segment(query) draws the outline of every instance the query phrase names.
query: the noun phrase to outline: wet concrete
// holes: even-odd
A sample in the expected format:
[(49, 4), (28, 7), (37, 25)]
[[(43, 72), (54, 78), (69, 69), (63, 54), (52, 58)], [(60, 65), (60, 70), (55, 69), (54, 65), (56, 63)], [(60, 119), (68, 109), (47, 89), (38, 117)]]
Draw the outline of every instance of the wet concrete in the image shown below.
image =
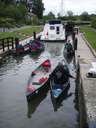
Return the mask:
[[(87, 127), (86, 123), (83, 122), (82, 117), (86, 116), (87, 123), (89, 127), (90, 128), (96, 128), (96, 98), (95, 100), (96, 94), (96, 78), (88, 78), (86, 77), (86, 73), (87, 73), (90, 67), (92, 67), (91, 62), (96, 62), (96, 58), (93, 55), (86, 43), (84, 39), (83, 41), (82, 35), (83, 34), (79, 33), (78, 40), (78, 49), (76, 53), (76, 56), (80, 55), (80, 60), (79, 58), (80, 62), (79, 60), (80, 64), (80, 71), (82, 80), (82, 84), (81, 89), (83, 97), (83, 102), (84, 106), (83, 107), (85, 106), (85, 108), (84, 108), (86, 112), (85, 111), (86, 115), (85, 116), (83, 112), (82, 109), (80, 113), (81, 117), (80, 117), (81, 119), (80, 126), (81, 128), (83, 127)], [(78, 107), (82, 107), (82, 104), (81, 105)], [(80, 102), (82, 103), (82, 101)]]
[[(0, 128), (31, 128), (39, 128), (43, 127), (50, 128), (65, 128), (63, 127), (70, 128), (78, 128), (78, 112), (76, 109), (75, 94), (75, 80), (70, 78), (70, 88), (69, 88), (67, 93), (70, 94), (71, 92), (71, 96), (66, 96), (58, 107), (57, 111), (54, 111), (54, 110), (50, 95), (50, 91), (49, 89), (44, 91), (40, 96), (30, 102), (27, 102), (25, 93), (26, 91), (27, 82), (32, 71), (35, 67), (37, 65), (36, 61), (37, 62), (39, 57), (34, 57), (30, 55), (25, 55), (27, 56), (12, 57), (14, 56), (6, 56), (3, 60), (1, 65), (0, 66)], [(52, 58), (58, 58), (62, 51), (63, 44), (58, 43), (54, 44), (47, 44), (46, 42), (45, 47), (46, 45), (46, 51), (50, 52)], [(67, 65), (71, 68), (70, 69), (71, 74), (75, 75), (75, 72), (73, 62), (71, 62)]]

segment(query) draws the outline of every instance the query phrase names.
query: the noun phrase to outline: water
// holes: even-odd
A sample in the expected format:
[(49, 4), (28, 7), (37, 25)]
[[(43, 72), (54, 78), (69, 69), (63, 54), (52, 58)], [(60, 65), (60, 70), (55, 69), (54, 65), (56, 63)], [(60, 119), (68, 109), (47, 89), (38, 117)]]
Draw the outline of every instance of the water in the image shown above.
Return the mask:
[[(43, 127), (50, 128), (78, 128), (78, 122), (77, 120), (78, 112), (75, 108), (75, 102), (74, 104), (75, 94), (75, 84), (74, 79), (70, 79), (71, 81), (71, 85), (68, 91), (69, 96), (65, 97), (64, 99), (58, 108), (55, 112), (54, 109), (51, 99), (50, 92), (49, 90), (44, 91), (43, 94), (36, 98), (32, 101), (29, 103), (27, 102), (25, 92), (26, 92), (26, 88), (27, 82), (32, 71), (38, 64), (36, 61), (38, 60), (38, 57), (33, 59), (31, 55), (28, 55), (19, 57), (8, 56), (4, 58), (2, 63), (0, 66), (0, 128), (39, 128)], [(46, 50), (50, 51), (52, 57), (55, 57), (59, 55), (61, 51), (60, 50), (62, 46), (62, 44), (52, 44), (45, 44), (46, 46)], [(69, 66), (72, 74), (74, 75), (74, 68), (73, 63), (70, 63)]]

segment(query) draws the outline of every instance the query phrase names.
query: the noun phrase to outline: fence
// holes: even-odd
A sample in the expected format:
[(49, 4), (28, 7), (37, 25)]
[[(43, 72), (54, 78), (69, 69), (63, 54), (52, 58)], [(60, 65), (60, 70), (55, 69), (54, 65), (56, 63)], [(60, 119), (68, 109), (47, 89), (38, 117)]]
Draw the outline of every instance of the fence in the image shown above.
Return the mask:
[(7, 51), (11, 49), (14, 49), (15, 44), (14, 46), (15, 42), (15, 39), (13, 37), (10, 37), (6, 38), (0, 39), (0, 50), (4, 51), (3, 52), (7, 49)]

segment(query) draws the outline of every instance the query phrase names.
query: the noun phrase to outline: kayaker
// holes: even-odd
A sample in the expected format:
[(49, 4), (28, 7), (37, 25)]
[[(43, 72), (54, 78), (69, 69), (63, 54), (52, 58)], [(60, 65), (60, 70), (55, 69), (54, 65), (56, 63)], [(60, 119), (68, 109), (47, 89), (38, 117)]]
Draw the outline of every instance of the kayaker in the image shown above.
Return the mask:
[(74, 77), (70, 75), (69, 70), (67, 66), (68, 65), (64, 65), (61, 63), (59, 63), (57, 67), (53, 73), (52, 74), (53, 78), (54, 76), (54, 83), (58, 85), (62, 85), (66, 83), (67, 81), (68, 83), (69, 77)]
[(17, 37), (15, 40), (16, 49), (16, 53), (19, 53), (17, 54), (22, 53), (24, 52), (24, 48), (21, 43), (20, 45), (19, 43), (19, 39)]
[(67, 48), (67, 52), (69, 52), (73, 51), (73, 48), (71, 43), (69, 39), (65, 45), (66, 50)]

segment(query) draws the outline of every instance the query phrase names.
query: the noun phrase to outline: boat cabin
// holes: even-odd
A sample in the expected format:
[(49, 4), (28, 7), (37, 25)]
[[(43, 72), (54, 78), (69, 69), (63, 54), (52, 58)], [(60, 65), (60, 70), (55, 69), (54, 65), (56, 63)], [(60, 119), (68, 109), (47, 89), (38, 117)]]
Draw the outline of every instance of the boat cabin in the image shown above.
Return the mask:
[(44, 29), (41, 36), (41, 40), (45, 40), (43, 39), (48, 40), (65, 40), (65, 30), (63, 25), (60, 20), (50, 20), (49, 22), (45, 24)]

